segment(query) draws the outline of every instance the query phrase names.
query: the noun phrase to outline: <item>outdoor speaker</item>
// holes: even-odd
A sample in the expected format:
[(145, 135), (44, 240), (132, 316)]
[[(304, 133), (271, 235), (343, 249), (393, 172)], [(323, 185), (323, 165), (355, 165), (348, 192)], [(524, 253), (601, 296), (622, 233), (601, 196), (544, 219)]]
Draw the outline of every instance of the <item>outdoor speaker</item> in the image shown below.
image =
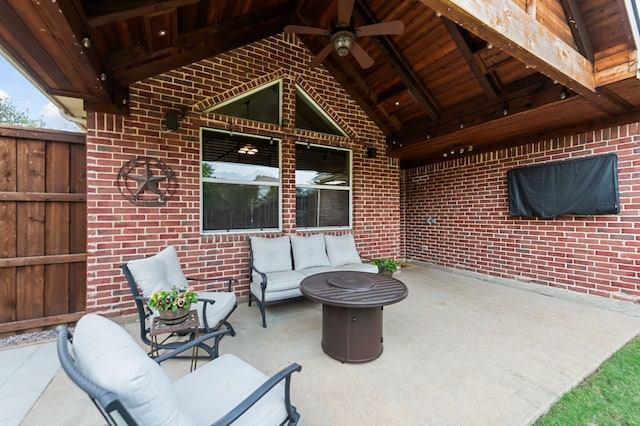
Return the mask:
[(166, 128), (169, 130), (177, 130), (178, 128), (178, 116), (176, 112), (167, 112), (165, 116), (166, 124)]
[(376, 158), (377, 154), (377, 152), (376, 148), (371, 147), (367, 147), (367, 157), (370, 158)]

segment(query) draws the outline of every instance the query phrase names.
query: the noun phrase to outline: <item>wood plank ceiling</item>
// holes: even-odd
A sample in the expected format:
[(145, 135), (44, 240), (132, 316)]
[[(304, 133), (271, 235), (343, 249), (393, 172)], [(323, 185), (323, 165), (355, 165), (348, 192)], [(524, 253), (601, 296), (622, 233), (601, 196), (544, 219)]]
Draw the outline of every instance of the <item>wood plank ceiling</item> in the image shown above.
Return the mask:
[[(373, 58), (373, 66), (363, 70), (351, 54), (341, 57), (334, 51), (322, 63), (387, 135), (389, 154), (400, 158), (404, 168), (457, 156), (521, 144), (541, 138), (557, 137), (618, 123), (639, 121), (640, 92), (636, 41), (637, 19), (627, 12), (631, 0), (389, 0), (163, 0), (70, 0), (44, 1), (4, 0), (0, 1), (0, 47), (51, 97), (83, 99), (85, 109), (126, 114), (128, 86), (137, 81), (279, 33), (288, 23), (329, 29), (338, 16), (338, 7), (353, 4), (352, 23), (355, 27), (400, 19), (406, 28), (400, 35), (361, 37), (355, 41)], [(299, 35), (313, 54), (318, 54), (330, 41), (330, 35)]]

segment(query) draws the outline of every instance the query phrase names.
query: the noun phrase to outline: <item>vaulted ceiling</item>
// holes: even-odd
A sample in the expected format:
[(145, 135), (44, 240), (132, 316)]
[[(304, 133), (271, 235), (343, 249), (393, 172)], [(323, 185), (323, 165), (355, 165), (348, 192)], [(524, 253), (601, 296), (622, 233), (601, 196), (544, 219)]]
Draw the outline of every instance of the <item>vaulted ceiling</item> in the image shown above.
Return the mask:
[[(640, 121), (640, 88), (636, 40), (638, 22), (633, 0), (306, 0), (39, 0), (1, 0), (0, 5), (0, 47), (43, 90), (76, 116), (84, 113), (72, 107), (75, 98), (83, 101), (82, 109), (127, 114), (128, 86), (136, 81), (207, 58), (278, 33), (288, 24), (335, 29), (337, 16), (352, 10), (349, 29), (399, 19), (404, 25), (404, 31), (397, 35), (359, 37), (355, 40), (373, 60), (373, 66), (362, 68), (352, 52), (343, 57), (332, 51), (322, 63), (387, 135), (389, 154), (399, 157), (404, 168), (458, 156), (582, 132), (618, 123)], [(331, 40), (331, 35), (320, 31), (313, 35), (298, 35), (313, 54), (318, 54)]]

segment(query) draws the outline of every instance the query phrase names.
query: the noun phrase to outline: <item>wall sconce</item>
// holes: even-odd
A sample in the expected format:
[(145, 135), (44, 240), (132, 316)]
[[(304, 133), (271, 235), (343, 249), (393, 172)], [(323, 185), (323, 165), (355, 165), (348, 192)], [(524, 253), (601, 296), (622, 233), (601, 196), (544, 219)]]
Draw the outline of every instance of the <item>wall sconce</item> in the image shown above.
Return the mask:
[(173, 131), (178, 129), (178, 114), (175, 112), (167, 112), (165, 115), (165, 122), (167, 130)]

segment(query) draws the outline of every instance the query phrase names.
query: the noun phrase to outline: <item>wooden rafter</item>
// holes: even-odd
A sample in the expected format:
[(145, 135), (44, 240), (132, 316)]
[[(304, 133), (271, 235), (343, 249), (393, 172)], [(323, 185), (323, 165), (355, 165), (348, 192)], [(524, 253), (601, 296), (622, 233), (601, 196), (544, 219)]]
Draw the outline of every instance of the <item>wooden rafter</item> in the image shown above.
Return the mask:
[(581, 95), (596, 107), (609, 114), (619, 114), (629, 111), (628, 105), (619, 102), (619, 98), (615, 98), (596, 90), (593, 64), (576, 50), (554, 35), (549, 29), (542, 25), (527, 11), (523, 10), (511, 1), (490, 0), (419, 0), (424, 4), (508, 53), (508, 54)]
[(582, 15), (578, 6), (575, 0), (561, 0), (562, 6), (576, 45), (580, 53), (588, 59), (592, 64), (594, 61), (594, 53)]
[(483, 89), (488, 98), (496, 98), (498, 95), (498, 89), (491, 75), (486, 74), (485, 72), (478, 63), (478, 58), (473, 53), (459, 27), (454, 23), (445, 17), (441, 17), (449, 33), (458, 47), (458, 49), (469, 66), (476, 79)]
[(187, 65), (212, 56), (268, 37), (281, 32), (283, 27), (294, 19), (295, 1), (290, 1), (287, 7), (280, 6), (277, 13), (269, 8), (253, 15), (248, 15), (242, 19), (216, 24), (180, 35), (171, 47), (147, 54), (145, 46), (136, 46), (113, 54), (107, 69), (113, 70), (119, 81), (128, 84), (138, 81), (174, 68)]
[(126, 0), (111, 0), (109, 1), (91, 1), (85, 2), (87, 8), (86, 12), (89, 24), (94, 27), (147, 15), (155, 14), (159, 12), (171, 10), (181, 6), (197, 3), (200, 0), (168, 0), (162, 1), (146, 0), (133, 2)]
[[(387, 36), (373, 37), (373, 42), (381, 51), (386, 59), (397, 73), (410, 92), (425, 110), (426, 114), (433, 120), (436, 120), (439, 112), (439, 107), (435, 99), (423, 84), (420, 79), (412, 69), (399, 51), (395, 46), (391, 38)], [(361, 0), (355, 1), (354, 15), (367, 24), (377, 23), (378, 21), (370, 10)]]

